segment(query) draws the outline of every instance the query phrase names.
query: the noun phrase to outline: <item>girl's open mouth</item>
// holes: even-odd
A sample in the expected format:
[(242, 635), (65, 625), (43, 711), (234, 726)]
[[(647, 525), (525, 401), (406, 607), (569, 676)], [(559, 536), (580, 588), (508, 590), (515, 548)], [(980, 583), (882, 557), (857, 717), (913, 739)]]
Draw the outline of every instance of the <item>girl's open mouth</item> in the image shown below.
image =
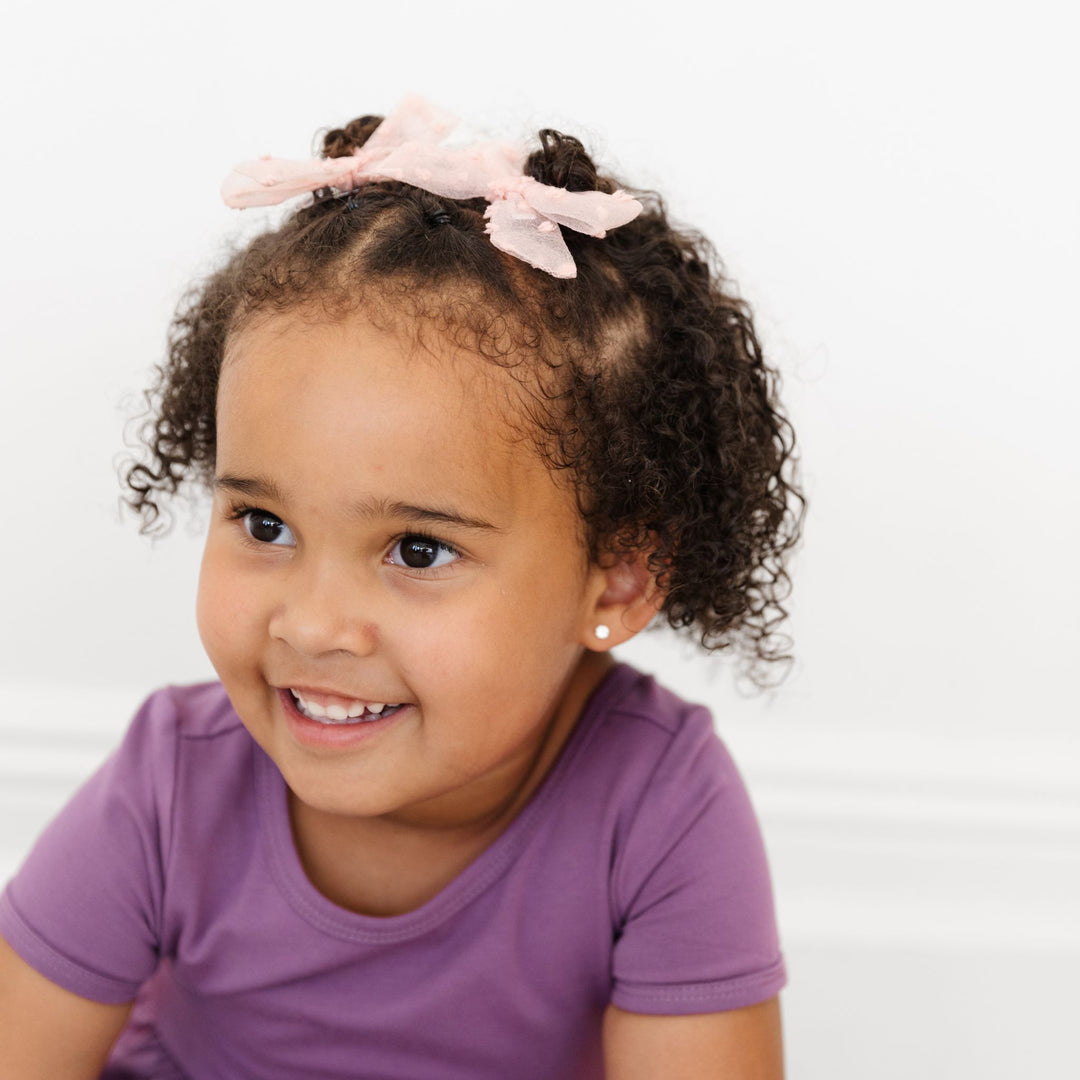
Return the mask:
[[(318, 716), (319, 707), (314, 703), (304, 701), (302, 696), (287, 688), (280, 688), (278, 692), (290, 731), (298, 742), (314, 747), (323, 748), (348, 746), (375, 736), (393, 725), (400, 713), (409, 709), (409, 703), (383, 704), (380, 709), (370, 709), (367, 703), (355, 703), (363, 708), (350, 708), (342, 718), (340, 708), (321, 709), (326, 715)], [(358, 715), (353, 716), (347, 714), (355, 711)]]
[(289, 688), (289, 693), (296, 709), (306, 718), (325, 725), (369, 723), (390, 716), (403, 706), (399, 703), (369, 703), (355, 701), (346, 706), (333, 705), (325, 707), (318, 703), (305, 700), (302, 694)]

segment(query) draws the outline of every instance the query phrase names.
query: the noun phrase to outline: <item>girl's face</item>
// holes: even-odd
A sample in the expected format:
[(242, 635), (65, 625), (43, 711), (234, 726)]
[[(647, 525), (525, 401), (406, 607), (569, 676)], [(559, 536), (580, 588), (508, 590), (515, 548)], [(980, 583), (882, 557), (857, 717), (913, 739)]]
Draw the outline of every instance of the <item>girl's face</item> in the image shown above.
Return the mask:
[[(573, 721), (564, 702), (578, 702), (603, 672), (585, 648), (605, 578), (587, 559), (573, 494), (546, 468), (527, 440), (512, 441), (504, 416), (513, 381), (496, 366), (449, 348), (420, 353), (401, 335), (377, 330), (358, 317), (330, 325), (278, 315), (232, 338), (217, 394), (217, 480), (197, 599), (201, 639), (244, 725), (279, 768), (297, 800), (320, 812), (436, 827), (467, 826), (506, 805)], [(370, 704), (358, 723), (329, 724), (305, 717), (292, 692), (333, 716)]]

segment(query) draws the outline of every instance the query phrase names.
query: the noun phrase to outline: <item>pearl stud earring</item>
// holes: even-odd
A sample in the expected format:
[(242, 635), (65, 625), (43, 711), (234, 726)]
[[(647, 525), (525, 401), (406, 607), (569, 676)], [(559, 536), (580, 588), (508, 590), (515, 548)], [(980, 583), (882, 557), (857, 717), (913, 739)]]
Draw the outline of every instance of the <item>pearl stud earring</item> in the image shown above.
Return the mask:
[(596, 626), (594, 633), (598, 639), (605, 640), (610, 636), (610, 628), (604, 624), (600, 624)]

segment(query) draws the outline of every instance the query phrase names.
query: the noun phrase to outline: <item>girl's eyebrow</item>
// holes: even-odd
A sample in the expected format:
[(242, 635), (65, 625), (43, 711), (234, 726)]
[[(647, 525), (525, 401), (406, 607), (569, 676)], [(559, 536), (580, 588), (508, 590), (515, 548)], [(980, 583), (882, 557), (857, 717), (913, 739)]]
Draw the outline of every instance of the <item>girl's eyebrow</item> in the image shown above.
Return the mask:
[[(427, 507), (386, 499), (366, 498), (353, 503), (349, 508), (350, 515), (364, 521), (382, 518), (417, 520), (435, 524), (452, 525), (472, 529), (499, 532), (503, 531), (500, 527), (483, 519), (466, 515), (447, 507)], [(223, 474), (214, 478), (214, 488), (232, 491), (254, 498), (265, 498), (283, 505), (286, 501), (281, 490), (271, 479), (260, 477), (242, 477), (229, 474)]]

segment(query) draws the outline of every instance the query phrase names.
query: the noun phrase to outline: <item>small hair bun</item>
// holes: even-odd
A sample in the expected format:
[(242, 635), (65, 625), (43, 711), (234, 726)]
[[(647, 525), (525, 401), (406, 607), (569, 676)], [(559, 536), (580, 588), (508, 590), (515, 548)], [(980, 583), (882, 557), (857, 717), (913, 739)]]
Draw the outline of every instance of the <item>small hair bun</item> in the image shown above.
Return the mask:
[(347, 156), (353, 153), (355, 149), (362, 147), (382, 122), (384, 117), (372, 115), (366, 115), (352, 120), (343, 127), (329, 130), (324, 136), (321, 157), (326, 158), (334, 158)]
[(551, 186), (565, 188), (571, 191), (585, 191), (598, 190), (610, 194), (615, 190), (614, 184), (599, 175), (595, 165), (579, 140), (573, 136), (566, 135), (554, 129), (542, 129), (539, 133), (541, 148), (531, 153), (527, 158), (524, 169), (525, 174), (540, 182)]

